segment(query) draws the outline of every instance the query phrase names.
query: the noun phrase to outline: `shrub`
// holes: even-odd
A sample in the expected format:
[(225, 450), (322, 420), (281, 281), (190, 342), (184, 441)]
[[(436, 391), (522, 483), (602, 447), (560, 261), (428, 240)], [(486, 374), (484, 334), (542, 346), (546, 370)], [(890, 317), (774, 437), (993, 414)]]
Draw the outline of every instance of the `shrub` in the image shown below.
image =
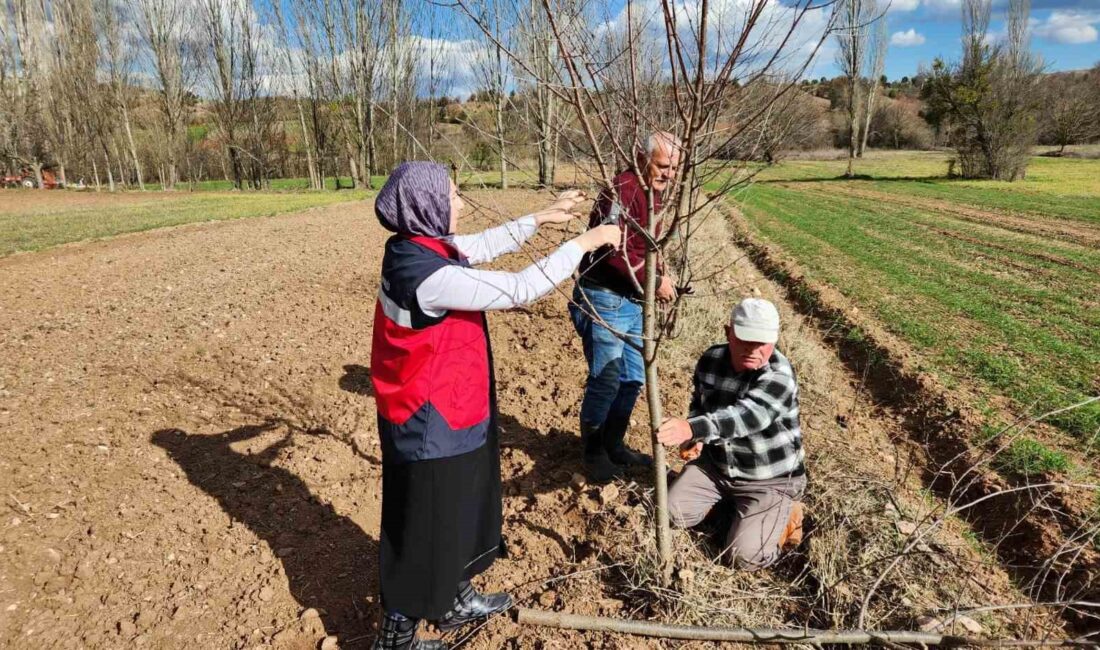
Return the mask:
[(925, 116), (934, 124), (945, 129), (956, 152), (963, 177), (1017, 180), (1024, 177), (1030, 156), (1030, 148), (1036, 142), (1040, 97), (1038, 84), (1042, 66), (1026, 49), (1026, 2), (1011, 0), (1007, 42), (991, 44), (988, 32), (991, 4), (989, 0), (964, 0), (964, 48), (962, 62), (951, 66), (937, 58), (922, 93), (929, 105)]

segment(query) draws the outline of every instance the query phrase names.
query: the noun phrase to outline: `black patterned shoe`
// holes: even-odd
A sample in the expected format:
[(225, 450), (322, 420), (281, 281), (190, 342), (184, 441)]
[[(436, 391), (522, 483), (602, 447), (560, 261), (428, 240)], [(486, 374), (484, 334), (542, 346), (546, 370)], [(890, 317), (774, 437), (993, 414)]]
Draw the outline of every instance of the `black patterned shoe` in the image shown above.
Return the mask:
[(505, 593), (479, 594), (468, 581), (460, 585), (453, 609), (436, 622), (436, 626), (442, 631), (451, 631), (472, 622), (477, 621), (508, 610), (514, 604), (511, 596)]
[(416, 631), (420, 619), (413, 619), (394, 613), (385, 613), (383, 617), (381, 630), (379, 636), (372, 647), (373, 650), (448, 650), (448, 646), (444, 642), (437, 640), (421, 640), (416, 638)]

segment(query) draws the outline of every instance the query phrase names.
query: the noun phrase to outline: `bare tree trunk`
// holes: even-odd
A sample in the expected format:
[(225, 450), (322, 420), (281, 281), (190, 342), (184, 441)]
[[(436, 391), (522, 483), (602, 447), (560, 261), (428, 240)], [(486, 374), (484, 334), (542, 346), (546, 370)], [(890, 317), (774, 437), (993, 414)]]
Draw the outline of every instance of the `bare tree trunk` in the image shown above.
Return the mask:
[(507, 166), (507, 162), (505, 146), (505, 139), (503, 119), (504, 107), (503, 92), (497, 101), (496, 118), (496, 125), (500, 163), (500, 185), (501, 189), (508, 189)]
[(111, 193), (116, 192), (116, 187), (114, 177), (111, 168), (111, 162), (110, 157), (107, 153), (105, 148), (104, 154), (105, 158), (105, 169), (107, 176), (108, 184), (108, 188)]
[(119, 183), (125, 187), (128, 183), (124, 165), (125, 161), (124, 157), (121, 153), (114, 138), (111, 138), (110, 142), (118, 169), (118, 177)]
[[(99, 45), (99, 69), (105, 69), (109, 79), (109, 91), (105, 89), (101, 103), (103, 116), (100, 131), (114, 131), (117, 122), (121, 122), (126, 138), (126, 147), (134, 173), (134, 177), (140, 189), (145, 190), (143, 169), (134, 140), (129, 98), (130, 86), (130, 73), (134, 57), (133, 48), (124, 48), (122, 44), (123, 38), (118, 19), (118, 7), (113, 0), (96, 0), (92, 22), (96, 31), (95, 40)], [(120, 159), (120, 168), (125, 157), (118, 153), (123, 148), (116, 143), (116, 156)]]
[[(887, 26), (885, 18), (880, 17), (876, 21), (871, 34), (870, 44), (868, 50), (869, 55), (868, 68), (870, 72), (870, 85), (866, 102), (862, 132), (858, 155), (861, 159), (867, 144), (877, 95), (884, 69), (887, 44)], [(876, 0), (871, 0), (871, 12), (877, 14), (878, 8)]]
[(554, 37), (545, 20), (534, 4), (536, 0), (532, 0), (529, 22), (531, 26), (529, 30), (529, 56), (532, 60), (531, 67), (535, 70), (533, 88), (536, 106), (534, 111), (538, 144), (538, 187), (552, 187), (554, 183), (557, 149), (556, 110), (557, 98), (548, 86), (547, 81), (555, 78), (557, 69), (554, 46)]
[(867, 36), (867, 24), (873, 0), (841, 0), (836, 9), (840, 18), (837, 37), (839, 47), (837, 61), (841, 70), (847, 81), (848, 95), (846, 105), (846, 121), (849, 131), (847, 177), (854, 177), (854, 162), (859, 146), (860, 116), (859, 112), (862, 107), (859, 97), (862, 84), (863, 61)]
[(854, 161), (856, 157), (859, 136), (858, 103), (857, 94), (858, 96), (859, 79), (851, 80), (847, 111), (847, 119), (849, 126), (849, 135), (848, 158), (846, 173), (845, 175), (850, 178), (854, 176)]
[(861, 130), (860, 141), (858, 149), (856, 153), (857, 157), (862, 158), (866, 148), (873, 114), (877, 84), (873, 84), (869, 89), (865, 108), (864, 109), (865, 113)]
[(657, 315), (656, 304), (656, 253), (651, 251), (646, 255), (646, 279), (645, 308), (643, 330), (645, 338), (643, 355), (645, 360), (646, 390), (646, 398), (650, 413), (651, 440), (654, 460), (655, 500), (655, 529), (663, 585), (670, 585), (673, 566), (672, 560), (667, 495), (667, 473), (664, 449), (657, 439), (656, 434), (663, 419), (660, 394), (655, 341)]
[(376, 114), (373, 101), (368, 104), (367, 111), (368, 126), (367, 135), (367, 147), (369, 164), (368, 178), (371, 179), (369, 187), (373, 187), (373, 181), (372, 177), (377, 171), (379, 167), (377, 159), (377, 154), (375, 138)]
[(129, 111), (124, 105), (122, 109), (123, 123), (127, 139), (129, 150), (132, 160), (138, 185), (141, 190), (145, 191), (144, 179), (140, 159), (138, 155), (132, 131), (131, 122)]
[[(656, 294), (658, 271), (658, 251), (648, 246), (645, 258), (645, 272), (643, 330), (643, 354), (646, 397), (650, 418), (651, 441), (654, 463), (655, 507), (654, 520), (663, 587), (670, 585), (673, 567), (667, 498), (667, 473), (664, 448), (657, 438), (657, 432), (663, 420), (658, 371), (657, 346), (658, 315)], [(648, 232), (651, 238), (656, 238), (656, 216), (651, 209)], [(651, 208), (654, 203), (650, 197)]]
[(391, 130), (391, 152), (390, 171), (396, 166), (398, 155), (398, 81), (399, 57), (398, 32), (399, 10), (400, 3), (396, 0), (390, 0), (390, 11), (388, 16), (389, 24), (390, 76), (391, 86), (390, 90), (391, 98), (389, 119)]
[(308, 173), (310, 181), (310, 188), (315, 190), (321, 188), (317, 170), (313, 156), (311, 140), (307, 126), (304, 111), (300, 98), (295, 92), (295, 96), (299, 118), (299, 122), (302, 133), (302, 138), (306, 156)]
[(349, 133), (349, 135), (345, 140), (350, 173), (352, 184), (352, 189), (363, 186), (363, 183), (357, 161), (357, 152)]
[(495, 49), (496, 60), (495, 65), (495, 89), (497, 94), (496, 101), (496, 130), (500, 160), (500, 189), (508, 189), (506, 145), (504, 126), (504, 112), (506, 97), (504, 74), (504, 62), (501, 42), (502, 38), (501, 27), (500, 2), (495, 0), (494, 5), (495, 16), (494, 21), (497, 34)]
[(538, 107), (538, 151), (539, 187), (553, 187), (555, 179), (557, 148), (557, 134), (555, 130), (555, 103), (553, 95), (545, 88), (536, 88)]

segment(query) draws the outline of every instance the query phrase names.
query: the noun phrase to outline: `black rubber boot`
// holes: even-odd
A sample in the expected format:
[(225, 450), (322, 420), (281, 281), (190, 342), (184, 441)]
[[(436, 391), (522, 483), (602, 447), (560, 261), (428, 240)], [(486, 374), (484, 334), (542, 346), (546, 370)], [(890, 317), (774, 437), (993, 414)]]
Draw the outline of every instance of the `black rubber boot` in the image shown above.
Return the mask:
[(623, 472), (621, 467), (613, 462), (608, 456), (604, 443), (603, 427), (590, 425), (581, 421), (581, 435), (584, 448), (584, 467), (587, 480), (594, 483), (603, 483), (622, 476)]
[(603, 442), (609, 459), (617, 465), (624, 466), (647, 467), (652, 466), (652, 458), (648, 455), (630, 449), (624, 442), (626, 432), (629, 427), (629, 417), (621, 417), (610, 415), (604, 425)]
[(505, 593), (479, 594), (468, 581), (459, 585), (459, 590), (453, 609), (436, 622), (436, 627), (443, 631), (451, 631), (472, 622), (477, 621), (508, 610), (514, 604), (511, 596)]
[(416, 638), (416, 631), (420, 619), (409, 618), (397, 613), (385, 613), (383, 616), (381, 629), (378, 637), (373, 646), (373, 650), (448, 650), (448, 646), (444, 642), (437, 640), (421, 640)]

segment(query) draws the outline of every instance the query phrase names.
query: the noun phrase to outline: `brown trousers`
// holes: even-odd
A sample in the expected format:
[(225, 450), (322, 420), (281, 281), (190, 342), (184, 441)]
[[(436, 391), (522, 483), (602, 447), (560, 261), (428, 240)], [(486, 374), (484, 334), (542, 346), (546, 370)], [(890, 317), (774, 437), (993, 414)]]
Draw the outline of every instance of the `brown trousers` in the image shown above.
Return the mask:
[(668, 497), (670, 522), (675, 526), (685, 528), (699, 524), (716, 504), (725, 499), (731, 500), (736, 512), (726, 536), (722, 558), (733, 566), (750, 571), (767, 567), (778, 559), (780, 553), (779, 540), (789, 520), (793, 502), (802, 498), (806, 484), (805, 476), (763, 480), (730, 479), (702, 462), (694, 462), (685, 466), (685, 470), (670, 488)]

